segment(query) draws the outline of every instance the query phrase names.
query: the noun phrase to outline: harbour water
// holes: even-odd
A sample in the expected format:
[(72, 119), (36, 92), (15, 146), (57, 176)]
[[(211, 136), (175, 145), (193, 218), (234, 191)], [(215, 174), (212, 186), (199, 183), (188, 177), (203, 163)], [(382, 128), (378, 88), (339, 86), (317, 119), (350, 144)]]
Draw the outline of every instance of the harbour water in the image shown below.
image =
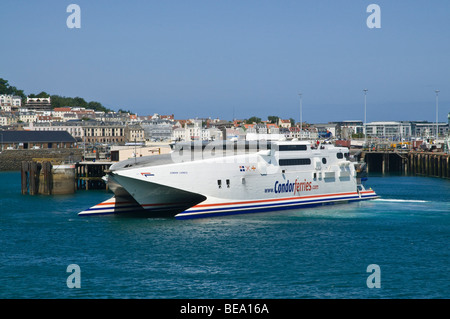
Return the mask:
[[(381, 198), (376, 200), (298, 210), (192, 220), (146, 219), (106, 216), (78, 217), (79, 212), (112, 196), (106, 191), (79, 191), (72, 195), (46, 196), (20, 195), (20, 172), (0, 172), (0, 299), (20, 298), (98, 298), (201, 299), (220, 298), (291, 299), (314, 298), (421, 298), (450, 298), (449, 246), (450, 238), (450, 181), (445, 179), (409, 176), (370, 176), (365, 186), (374, 188)], [(69, 288), (67, 266), (77, 264), (80, 270), (80, 288)], [(378, 265), (380, 288), (369, 288), (367, 266)]]

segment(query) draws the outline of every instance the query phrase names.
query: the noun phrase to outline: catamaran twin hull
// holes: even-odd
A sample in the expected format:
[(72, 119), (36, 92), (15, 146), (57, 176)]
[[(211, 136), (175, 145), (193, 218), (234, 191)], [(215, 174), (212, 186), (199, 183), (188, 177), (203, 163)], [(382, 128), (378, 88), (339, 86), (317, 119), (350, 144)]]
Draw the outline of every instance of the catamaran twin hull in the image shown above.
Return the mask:
[(379, 197), (372, 189), (366, 190), (360, 182), (354, 163), (347, 160), (348, 149), (328, 145), (315, 149), (305, 142), (279, 142), (268, 150), (234, 155), (221, 160), (214, 158), (204, 158), (191, 161), (174, 161), (171, 155), (159, 155), (122, 162), (111, 166), (111, 171), (108, 176), (108, 184), (115, 196), (78, 214), (81, 215), (101, 215), (105, 214), (136, 215), (148, 217), (172, 217), (182, 219), (285, 210), (329, 204), (373, 199)]

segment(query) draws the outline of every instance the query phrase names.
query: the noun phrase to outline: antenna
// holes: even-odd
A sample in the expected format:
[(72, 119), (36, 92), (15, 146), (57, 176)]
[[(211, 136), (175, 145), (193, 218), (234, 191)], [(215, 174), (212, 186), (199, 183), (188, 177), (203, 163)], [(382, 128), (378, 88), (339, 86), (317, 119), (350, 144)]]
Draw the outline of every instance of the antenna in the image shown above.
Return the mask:
[(302, 93), (297, 94), (300, 96), (300, 138), (302, 141)]

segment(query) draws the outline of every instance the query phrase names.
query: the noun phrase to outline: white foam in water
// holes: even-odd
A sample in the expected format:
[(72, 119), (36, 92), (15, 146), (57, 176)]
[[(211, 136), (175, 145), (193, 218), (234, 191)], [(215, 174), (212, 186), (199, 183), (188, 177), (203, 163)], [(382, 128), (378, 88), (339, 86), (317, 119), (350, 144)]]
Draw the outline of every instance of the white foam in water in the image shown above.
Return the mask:
[(414, 203), (425, 203), (429, 201), (421, 200), (411, 200), (395, 199), (375, 199), (375, 201), (393, 202), (397, 202)]

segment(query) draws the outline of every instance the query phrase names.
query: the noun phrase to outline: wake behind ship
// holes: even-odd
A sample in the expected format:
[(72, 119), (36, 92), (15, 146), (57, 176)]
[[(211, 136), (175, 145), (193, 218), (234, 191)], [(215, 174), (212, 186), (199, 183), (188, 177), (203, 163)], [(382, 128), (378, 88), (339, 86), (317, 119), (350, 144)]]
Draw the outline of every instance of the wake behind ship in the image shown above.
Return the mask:
[(188, 143), (172, 144), (172, 153), (129, 159), (112, 165), (106, 177), (109, 188), (115, 194), (112, 198), (79, 213), (79, 215), (128, 214), (139, 215), (147, 217), (167, 217), (181, 219), (284, 210), (336, 203), (373, 199), (379, 197), (372, 189), (366, 190), (361, 181), (361, 176), (356, 166), (361, 164), (349, 161), (349, 150), (344, 147), (337, 147), (330, 144), (315, 145), (307, 141), (247, 142)]

